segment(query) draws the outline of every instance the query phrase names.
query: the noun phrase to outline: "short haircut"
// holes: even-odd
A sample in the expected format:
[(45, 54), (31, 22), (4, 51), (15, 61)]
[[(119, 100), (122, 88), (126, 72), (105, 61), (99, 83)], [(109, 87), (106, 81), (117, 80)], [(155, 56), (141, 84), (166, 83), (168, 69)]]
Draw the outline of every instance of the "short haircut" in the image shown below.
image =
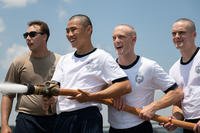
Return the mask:
[(180, 18), (176, 20), (175, 23), (177, 22), (184, 21), (189, 22), (190, 23), (190, 27), (189, 27), (192, 31), (196, 32), (196, 28), (195, 24), (191, 19), (185, 18)]
[(28, 24), (28, 26), (38, 25), (39, 26), (42, 33), (47, 34), (47, 37), (46, 42), (47, 42), (50, 35), (50, 31), (48, 26), (46, 22), (38, 20), (33, 20), (35, 21), (30, 21)]
[(90, 19), (87, 15), (79, 14), (75, 14), (77, 15), (73, 15), (69, 20), (76, 19), (74, 18), (79, 18), (80, 19), (82, 24), (85, 26), (91, 25), (89, 26), (93, 27), (92, 24), (91, 20)]

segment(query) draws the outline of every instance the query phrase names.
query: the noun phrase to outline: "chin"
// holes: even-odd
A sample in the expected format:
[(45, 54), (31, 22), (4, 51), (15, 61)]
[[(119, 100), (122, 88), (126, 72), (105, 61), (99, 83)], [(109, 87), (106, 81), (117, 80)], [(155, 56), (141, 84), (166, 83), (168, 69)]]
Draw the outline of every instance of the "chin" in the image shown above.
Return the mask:
[(176, 43), (175, 46), (178, 50), (179, 49), (183, 47), (185, 45), (182, 43)]
[(75, 44), (71, 44), (72, 47), (75, 48), (76, 48), (76, 45)]

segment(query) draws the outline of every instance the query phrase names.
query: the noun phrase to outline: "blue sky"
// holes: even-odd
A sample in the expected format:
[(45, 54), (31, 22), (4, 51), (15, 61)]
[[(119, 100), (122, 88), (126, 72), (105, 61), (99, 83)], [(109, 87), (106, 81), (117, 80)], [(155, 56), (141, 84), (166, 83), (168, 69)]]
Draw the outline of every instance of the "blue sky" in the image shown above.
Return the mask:
[(18, 55), (23, 53), (27, 48), (25, 41), (22, 36), (22, 35), (26, 30), (28, 22), (32, 20), (42, 20), (47, 22), (49, 26), (51, 34), (48, 43), (49, 49), (60, 54), (64, 54), (73, 51), (65, 36), (66, 21), (73, 15), (81, 13), (87, 15), (91, 18), (94, 27), (93, 38), (92, 40), (95, 47), (102, 48), (111, 53), (115, 57), (115, 53), (112, 41), (112, 32), (114, 27), (118, 24), (126, 23), (132, 25), (136, 29), (138, 37), (136, 45), (136, 52), (137, 54), (156, 60), (167, 72), (170, 67), (179, 57), (179, 53), (174, 46), (171, 39), (171, 24), (177, 19), (181, 17), (186, 17), (191, 19), (196, 23), (197, 31), (197, 37), (196, 42), (199, 47), (200, 39), (200, 1), (198, 0), (98, 0), (100, 1), (94, 0), (0, 0), (0, 81), (3, 81), (7, 70), (13, 58)]

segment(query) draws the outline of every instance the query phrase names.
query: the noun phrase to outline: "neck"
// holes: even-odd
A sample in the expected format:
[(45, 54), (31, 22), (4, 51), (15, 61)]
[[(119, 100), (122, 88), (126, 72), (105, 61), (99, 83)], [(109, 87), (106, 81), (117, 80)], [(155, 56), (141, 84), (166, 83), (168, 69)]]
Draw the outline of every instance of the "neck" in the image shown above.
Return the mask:
[(36, 50), (32, 50), (31, 53), (31, 57), (41, 58), (44, 57), (48, 56), (50, 53), (50, 51), (46, 48), (48, 47), (43, 47), (45, 48), (41, 48)]
[(191, 47), (190, 48), (180, 49), (180, 51), (182, 58), (183, 62), (185, 62), (189, 61), (195, 52), (197, 48), (196, 45), (191, 45)]
[(85, 47), (79, 48), (77, 49), (76, 53), (79, 55), (83, 55), (88, 53), (92, 51), (93, 49), (94, 51), (94, 48), (91, 42), (86, 45), (82, 45)]
[(119, 56), (118, 59), (118, 63), (121, 65), (127, 66), (131, 64), (137, 59), (137, 55), (134, 53), (130, 53), (132, 54), (123, 55)]

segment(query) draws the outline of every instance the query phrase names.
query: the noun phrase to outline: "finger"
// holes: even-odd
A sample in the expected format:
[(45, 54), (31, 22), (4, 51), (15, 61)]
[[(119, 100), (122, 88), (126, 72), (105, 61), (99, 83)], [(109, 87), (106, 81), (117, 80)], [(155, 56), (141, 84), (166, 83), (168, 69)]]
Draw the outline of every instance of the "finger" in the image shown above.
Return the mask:
[(142, 113), (140, 111), (139, 116), (142, 120)]
[(193, 129), (194, 132), (197, 133), (198, 133), (199, 130), (200, 132), (200, 129), (197, 128), (200, 128), (198, 124), (199, 123), (195, 124), (194, 128)]
[(200, 124), (198, 124), (196, 132), (199, 133), (200, 133)]
[(48, 101), (50, 99), (46, 97), (41, 98), (44, 100), (42, 101)]
[(74, 100), (77, 98), (72, 96), (70, 97), (69, 97), (66, 99)]
[(56, 102), (56, 101), (55, 97), (52, 97), (49, 99), (51, 104), (57, 103)]
[(116, 100), (113, 100), (113, 107), (115, 107), (116, 109), (117, 105)]
[(82, 90), (78, 89), (79, 92), (83, 94), (88, 96), (88, 93)]
[(160, 126), (164, 126), (165, 123), (161, 122), (163, 123), (159, 123)]
[(200, 128), (198, 127), (197, 126), (196, 133), (200, 133)]
[(126, 105), (123, 101), (123, 105), (122, 110), (124, 110), (126, 106)]
[(119, 100), (122, 102), (120, 102), (120, 106), (121, 108), (119, 109), (123, 110), (125, 106), (125, 105), (123, 100)]

